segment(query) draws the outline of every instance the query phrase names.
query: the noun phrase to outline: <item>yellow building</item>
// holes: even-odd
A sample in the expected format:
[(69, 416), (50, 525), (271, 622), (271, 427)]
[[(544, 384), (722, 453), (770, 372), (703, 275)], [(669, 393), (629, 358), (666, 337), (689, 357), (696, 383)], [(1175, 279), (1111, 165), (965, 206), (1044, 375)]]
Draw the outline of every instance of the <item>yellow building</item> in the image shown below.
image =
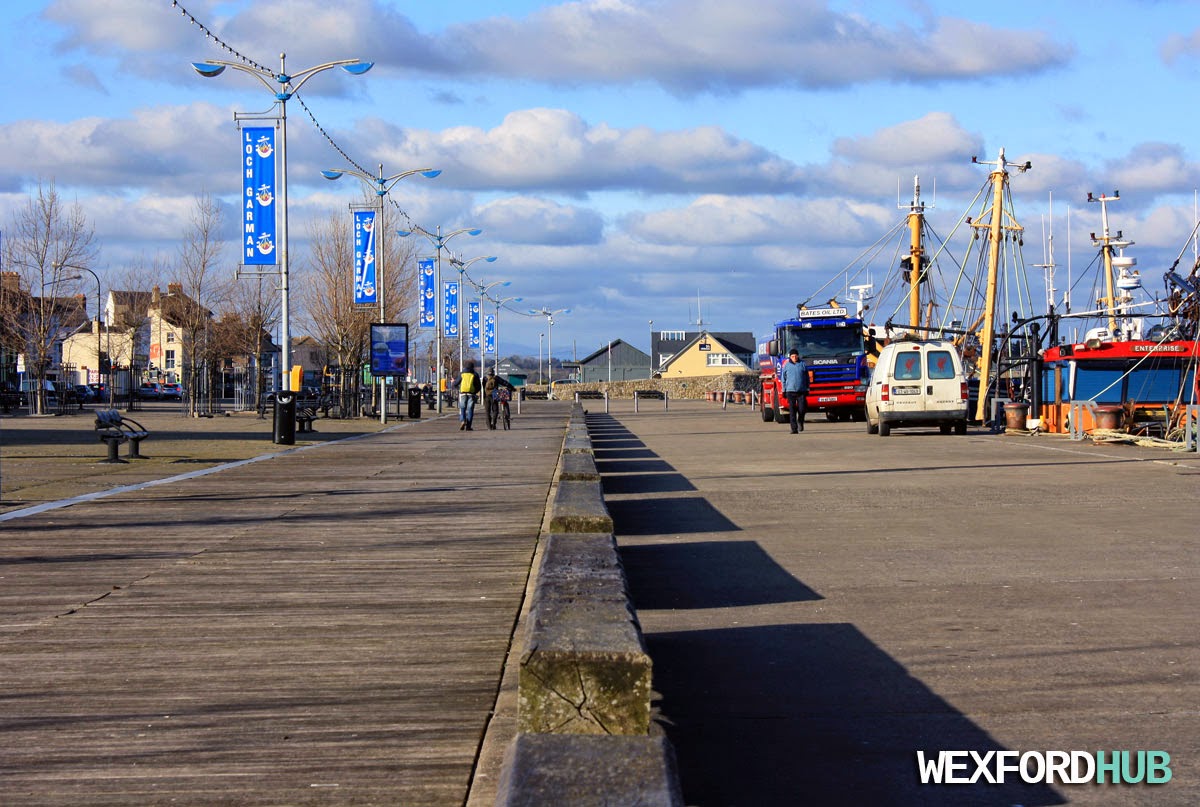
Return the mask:
[(707, 377), (756, 371), (754, 360), (752, 335), (748, 334), (751, 347), (740, 345), (733, 341), (734, 335), (723, 334), (719, 337), (707, 331), (702, 331), (666, 361), (660, 369), (661, 378)]

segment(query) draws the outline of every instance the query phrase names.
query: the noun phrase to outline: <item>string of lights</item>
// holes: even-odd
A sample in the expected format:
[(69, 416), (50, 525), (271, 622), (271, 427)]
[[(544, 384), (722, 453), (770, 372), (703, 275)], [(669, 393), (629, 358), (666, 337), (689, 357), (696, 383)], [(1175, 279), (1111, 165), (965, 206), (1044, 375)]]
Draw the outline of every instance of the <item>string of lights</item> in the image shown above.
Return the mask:
[[(192, 14), (176, 0), (172, 0), (172, 7), (178, 9), (190, 24), (198, 28), (206, 38), (235, 59), (246, 65), (267, 73), (273, 73), (270, 69), (247, 57), (225, 42)], [(332, 137), (319, 122), (313, 112), (297, 92), (293, 97), (301, 106), (315, 128), (325, 139), (330, 146), (351, 166), (361, 173), (368, 174), (372, 173), (355, 161)], [(411, 229), (416, 225), (404, 210), (389, 194), (387, 198), (407, 225), (406, 229)]]
[(250, 67), (270, 73), (269, 69), (245, 56), (219, 38), (215, 33), (201, 22), (176, 0), (172, 0), (172, 7), (178, 9), (182, 15), (188, 19), (190, 23), (204, 33), (205, 37), (234, 58)]

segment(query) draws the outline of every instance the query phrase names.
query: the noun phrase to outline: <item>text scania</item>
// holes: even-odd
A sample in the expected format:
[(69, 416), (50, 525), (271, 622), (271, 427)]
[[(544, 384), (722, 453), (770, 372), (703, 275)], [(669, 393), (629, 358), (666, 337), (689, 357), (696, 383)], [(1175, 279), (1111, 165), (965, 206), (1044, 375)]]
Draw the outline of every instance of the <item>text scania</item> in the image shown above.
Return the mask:
[(1142, 750), (1135, 751), (1116, 750), (1091, 753), (1082, 751), (990, 751), (983, 753), (972, 751), (940, 751), (927, 756), (923, 750), (916, 753), (921, 784), (1004, 784), (1007, 776), (1019, 777), (1024, 783), (1099, 784), (1165, 784), (1171, 780), (1170, 755), (1166, 751)]

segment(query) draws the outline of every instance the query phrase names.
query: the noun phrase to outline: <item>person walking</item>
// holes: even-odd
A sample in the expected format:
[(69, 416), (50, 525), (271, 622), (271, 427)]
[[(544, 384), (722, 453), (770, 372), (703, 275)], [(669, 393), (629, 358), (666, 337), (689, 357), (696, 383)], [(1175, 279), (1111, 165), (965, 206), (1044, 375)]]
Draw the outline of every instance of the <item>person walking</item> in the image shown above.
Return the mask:
[(788, 360), (783, 364), (782, 373), (782, 383), (783, 391), (789, 407), (789, 418), (791, 433), (795, 434), (804, 430), (804, 422), (806, 410), (806, 399), (809, 383), (807, 366), (800, 358), (798, 350), (793, 348), (790, 352)]
[(473, 361), (468, 360), (465, 364), (458, 380), (459, 397), (458, 402), (460, 425), (459, 430), (473, 430), (472, 426), (475, 404), (481, 386), (479, 377), (475, 372), (475, 366)]
[(487, 421), (489, 430), (496, 430), (497, 418), (499, 413), (502, 391), (507, 393), (503, 399), (506, 403), (514, 389), (512, 384), (505, 379), (496, 376), (494, 368), (489, 370), (483, 382), (483, 395), (487, 410)]

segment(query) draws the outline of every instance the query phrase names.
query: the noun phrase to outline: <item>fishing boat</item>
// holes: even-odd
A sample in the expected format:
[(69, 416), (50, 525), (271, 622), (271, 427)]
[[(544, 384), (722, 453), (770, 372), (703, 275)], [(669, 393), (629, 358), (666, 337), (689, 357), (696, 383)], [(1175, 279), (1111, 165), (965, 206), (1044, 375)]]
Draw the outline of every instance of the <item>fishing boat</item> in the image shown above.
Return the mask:
[(1108, 205), (1119, 200), (1119, 192), (1114, 195), (1088, 196), (1088, 202), (1101, 205), (1101, 234), (1091, 236), (1099, 252), (1097, 264), (1102, 283), (1094, 308), (1085, 312), (1047, 315), (1049, 345), (1036, 354), (1033, 375), (1041, 381), (1030, 390), (1029, 425), (1046, 432), (1081, 436), (1101, 430), (1155, 438), (1183, 440), (1189, 429), (1188, 412), (1194, 413), (1197, 400), (1197, 363), (1200, 353), (1200, 260), (1184, 276), (1176, 271), (1179, 262), (1164, 274), (1161, 295), (1146, 290), (1135, 258), (1125, 252), (1134, 243), (1109, 228)]

